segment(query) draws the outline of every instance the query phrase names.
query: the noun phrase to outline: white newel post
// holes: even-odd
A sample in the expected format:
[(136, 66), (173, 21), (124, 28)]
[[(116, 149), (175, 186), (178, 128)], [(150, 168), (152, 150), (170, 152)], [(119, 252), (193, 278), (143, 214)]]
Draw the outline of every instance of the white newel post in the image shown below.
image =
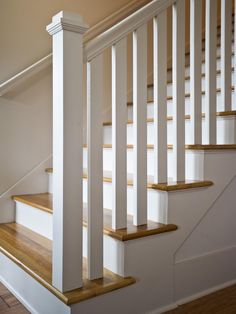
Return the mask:
[(83, 35), (88, 28), (84, 23), (80, 15), (68, 13), (62, 11), (53, 17), (52, 22), (47, 28), (48, 33), (53, 36), (53, 166), (54, 170), (53, 199), (53, 244), (52, 277), (53, 285), (59, 290), (63, 292), (78, 288), (82, 286), (82, 215), (83, 211), (82, 188), (82, 182), (83, 170), (82, 166), (83, 150), (83, 117), (82, 110), (83, 106), (82, 93), (83, 46)]

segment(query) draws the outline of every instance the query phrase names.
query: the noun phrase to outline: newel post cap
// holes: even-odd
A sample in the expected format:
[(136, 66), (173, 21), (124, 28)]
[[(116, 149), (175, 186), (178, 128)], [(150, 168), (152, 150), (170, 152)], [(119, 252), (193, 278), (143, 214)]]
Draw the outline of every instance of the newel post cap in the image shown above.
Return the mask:
[(60, 11), (59, 13), (54, 16), (53, 15), (52, 22), (46, 28), (46, 29), (50, 35), (53, 35), (60, 31), (65, 30), (78, 33), (83, 34), (88, 30), (89, 26), (85, 24), (81, 15), (74, 13), (67, 12), (63, 11)]

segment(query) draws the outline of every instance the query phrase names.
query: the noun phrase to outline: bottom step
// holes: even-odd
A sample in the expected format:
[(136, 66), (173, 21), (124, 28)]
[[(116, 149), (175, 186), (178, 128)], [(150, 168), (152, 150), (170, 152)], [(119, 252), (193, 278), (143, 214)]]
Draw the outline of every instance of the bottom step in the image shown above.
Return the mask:
[(9, 223), (5, 224), (0, 224), (0, 252), (4, 254), (46, 288), (63, 302), (68, 305), (74, 304), (117, 289), (122, 288), (135, 283), (135, 279), (131, 277), (123, 278), (115, 274), (108, 270), (104, 269), (104, 277), (101, 279), (93, 280), (91, 281), (87, 279), (87, 266), (86, 259), (84, 259), (83, 268), (83, 287), (66, 293), (62, 293), (52, 286), (52, 241), (16, 223)]

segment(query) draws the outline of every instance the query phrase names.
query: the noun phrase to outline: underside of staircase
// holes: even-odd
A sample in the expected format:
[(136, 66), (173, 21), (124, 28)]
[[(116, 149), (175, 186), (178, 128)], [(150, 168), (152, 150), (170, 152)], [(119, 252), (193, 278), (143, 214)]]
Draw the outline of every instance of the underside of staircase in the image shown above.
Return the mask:
[[(142, 72), (134, 71), (134, 101), (125, 101), (124, 109), (112, 108), (112, 120), (101, 123), (99, 108), (100, 85), (92, 80), (99, 81), (99, 75), (93, 72), (101, 70), (100, 54), (106, 47), (112, 47), (112, 65), (115, 69), (112, 88), (123, 91), (122, 82), (114, 83), (121, 78), (115, 62), (127, 61), (122, 49), (127, 50), (126, 45), (119, 36), (109, 38), (109, 46), (105, 40), (106, 32), (83, 47), (83, 34), (87, 27), (77, 15), (67, 15), (63, 12), (56, 16), (48, 30), (51, 36), (66, 31), (68, 43), (80, 54), (81, 63), (86, 60), (89, 71), (87, 140), (83, 141), (83, 130), (77, 121), (65, 122), (60, 114), (66, 109), (59, 105), (53, 123), (58, 128), (59, 140), (54, 136), (55, 152), (61, 151), (61, 155), (41, 162), (39, 167), (2, 196), (1, 211), (12, 210), (14, 218), (0, 223), (0, 279), (23, 303), (33, 313), (52, 314), (69, 313), (94, 314), (123, 313), (149, 314), (162, 313), (185, 302), (235, 282), (236, 274), (231, 262), (236, 260), (236, 240), (231, 225), (234, 215), (236, 179), (236, 117), (234, 55), (234, 29), (228, 39), (231, 51), (230, 78), (230, 95), (232, 104), (229, 109), (223, 102), (222, 76), (227, 77), (222, 68), (222, 32), (221, 24), (216, 28), (215, 83), (211, 89), (215, 91), (215, 111), (209, 113), (207, 83), (210, 79), (206, 53), (209, 39), (202, 39), (200, 85), (201, 111), (198, 117), (198, 126), (201, 130), (199, 143), (194, 140), (192, 124), (196, 113), (192, 109), (192, 91), (194, 84), (191, 75), (197, 74), (191, 70), (191, 51), (185, 53), (183, 86), (176, 74), (178, 67), (175, 63), (163, 75), (166, 87), (164, 116), (162, 111), (157, 113), (156, 100), (164, 98), (158, 94), (162, 75), (158, 72), (162, 66), (157, 62), (158, 79), (153, 84), (145, 85), (146, 92), (142, 90), (142, 81), (135, 80)], [(127, 19), (120, 31), (126, 35), (133, 31), (134, 69), (136, 61), (142, 68), (142, 47), (136, 38), (145, 41), (145, 28), (139, 22), (143, 10), (146, 15), (143, 23), (153, 18), (155, 40), (164, 40), (166, 29), (162, 35), (158, 29), (166, 23), (165, 10), (173, 6), (173, 24), (182, 28), (176, 14), (181, 15), (183, 0), (165, 2), (156, 0)], [(73, 149), (73, 139), (68, 135), (75, 130), (82, 131), (78, 138), (79, 150)], [(184, 90), (181, 116), (176, 108), (179, 89)], [(67, 151), (75, 153), (79, 166), (69, 167), (69, 161), (74, 159), (66, 156)], [(163, 142), (166, 146), (164, 171), (158, 165), (162, 161), (158, 154), (163, 152)], [(55, 52), (54, 77), (62, 75), (56, 72), (55, 62), (65, 62)], [(197, 0), (190, 0), (196, 23)], [(210, 130), (215, 122), (215, 140), (211, 141)], [(212, 11), (217, 9), (211, 0), (205, 0)], [(72, 117), (77, 111), (70, 106), (67, 117)], [(145, 106), (139, 106), (139, 98), (145, 95)], [(58, 190), (63, 192), (59, 202), (64, 204), (58, 209)], [(124, 162), (125, 176), (119, 173), (122, 163), (119, 158)], [(54, 45), (59, 47), (63, 41), (57, 36)], [(221, 226), (222, 220), (222, 239), (215, 235)], [(157, 169), (164, 174), (165, 180), (160, 179)], [(184, 125), (178, 129), (178, 116)], [(72, 58), (65, 47), (65, 58)], [(65, 138), (65, 147), (61, 148), (61, 138)], [(69, 238), (75, 230), (78, 238)], [(74, 181), (80, 189), (76, 192), (73, 186)], [(114, 94), (118, 102), (125, 99)], [(117, 126), (119, 121), (122, 125), (120, 134)], [(68, 215), (66, 204), (72, 204)], [(233, 22), (232, 7), (228, 7), (231, 17)], [(64, 75), (70, 82), (69, 70)], [(65, 165), (61, 161), (60, 156), (65, 157)], [(74, 180), (76, 172), (81, 180)], [(59, 103), (60, 95), (53, 98)], [(55, 269), (62, 273), (58, 278)], [(81, 207), (77, 206), (76, 199), (80, 201)], [(140, 149), (145, 147), (146, 156)], [(184, 164), (179, 158), (184, 155)], [(78, 89), (72, 84), (72, 91)], [(162, 114), (165, 120), (158, 120)], [(185, 138), (179, 138), (179, 131)], [(141, 200), (142, 207), (136, 200)]]

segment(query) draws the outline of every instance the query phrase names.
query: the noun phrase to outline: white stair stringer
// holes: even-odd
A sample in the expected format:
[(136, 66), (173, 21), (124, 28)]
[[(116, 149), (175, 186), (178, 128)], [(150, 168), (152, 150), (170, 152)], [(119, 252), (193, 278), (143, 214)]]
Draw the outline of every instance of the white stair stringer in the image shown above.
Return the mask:
[[(236, 174), (236, 162), (235, 164), (236, 152), (233, 150), (225, 151), (202, 151), (201, 156), (205, 171), (205, 178), (210, 179), (214, 181), (214, 186), (208, 188), (171, 192), (165, 192), (169, 207), (168, 214), (168, 219), (177, 223), (178, 227), (178, 231), (163, 234), (156, 236), (151, 236), (122, 243), (122, 253), (120, 257), (124, 262), (123, 274), (133, 276), (138, 279), (136, 284), (125, 289), (118, 290), (110, 294), (104, 295), (99, 298), (95, 298), (74, 305), (71, 313), (93, 313), (95, 308), (99, 307), (99, 313), (135, 313), (139, 314), (148, 313), (161, 313), (176, 307), (179, 301), (176, 297), (174, 276), (175, 270), (175, 253), (222, 192)], [(142, 296), (144, 291), (147, 291), (144, 303)], [(227, 283), (223, 282), (225, 277), (221, 274), (222, 278), (222, 285)], [(6, 276), (5, 272), (4, 277), (10, 277), (10, 274)]]
[[(157, 237), (152, 236), (133, 241), (129, 241), (125, 243), (124, 257), (125, 263), (124, 272), (139, 279), (136, 285), (131, 288), (126, 290), (126, 301), (122, 300), (123, 295), (122, 291), (118, 292), (114, 297), (104, 298), (103, 309), (104, 313), (112, 313), (117, 314), (121, 312), (142, 314), (147, 313), (151, 314), (156, 313), (162, 313), (176, 307), (179, 303), (175, 290), (175, 253), (195, 227), (208, 211), (212, 205), (236, 174), (236, 166), (235, 161), (236, 155), (235, 151), (208, 151), (202, 153), (204, 164), (206, 170), (205, 174), (207, 179), (211, 178), (214, 182), (214, 186), (208, 188), (171, 192), (165, 192), (168, 198), (169, 206), (168, 216), (171, 221), (176, 220), (179, 228), (176, 232), (163, 234)], [(202, 296), (209, 293), (209, 288), (213, 291), (221, 286), (223, 287), (235, 282), (236, 278), (230, 282), (227, 282), (227, 276), (224, 276), (224, 269), (222, 269), (222, 273), (217, 276), (222, 280), (217, 286), (209, 287), (202, 282)], [(78, 313), (86, 310), (91, 311), (96, 305), (96, 299), (91, 299), (87, 304), (83, 303), (76, 305), (76, 309)], [(211, 270), (208, 268), (204, 270), (216, 274), (213, 265)], [(142, 300), (143, 291), (149, 291), (145, 295), (145, 304)], [(208, 263), (200, 265), (203, 267), (209, 267)], [(223, 166), (227, 163), (227, 169)], [(231, 262), (231, 268), (235, 266)], [(212, 225), (208, 228), (215, 228)]]

